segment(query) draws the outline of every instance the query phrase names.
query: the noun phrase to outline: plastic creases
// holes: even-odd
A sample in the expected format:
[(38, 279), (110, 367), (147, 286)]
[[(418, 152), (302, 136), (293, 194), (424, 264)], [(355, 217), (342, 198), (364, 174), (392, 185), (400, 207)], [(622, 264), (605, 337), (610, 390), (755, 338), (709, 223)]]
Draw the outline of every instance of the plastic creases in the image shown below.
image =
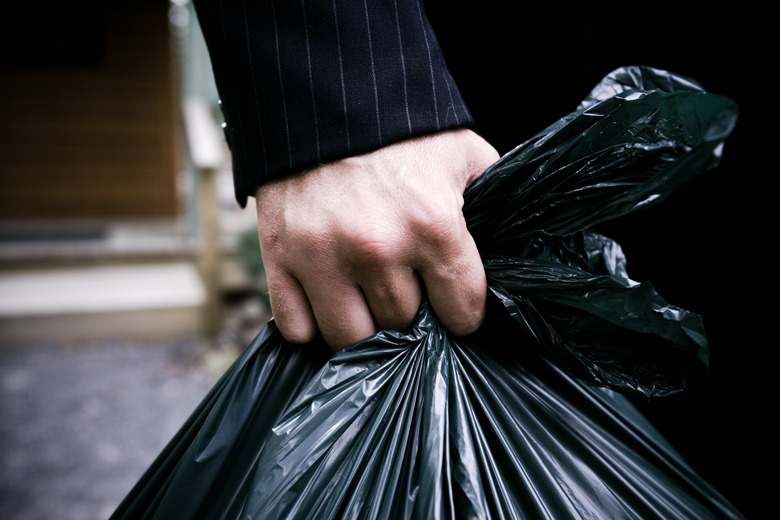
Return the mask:
[(667, 303), (649, 284), (630, 281), (619, 244), (592, 231), (596, 224), (660, 202), (677, 187), (718, 164), (723, 143), (734, 127), (737, 109), (731, 100), (706, 92), (692, 80), (647, 67), (625, 67), (607, 76), (577, 109), (500, 159), (466, 193), (464, 213), (482, 254), (488, 278), (489, 304), (485, 325), (472, 336), (457, 339), (447, 334), (426, 302), (410, 331), (385, 331), (332, 356), (322, 344), (295, 346), (283, 341), (272, 320), (223, 377), (120, 506), (113, 518), (188, 518), (345, 518), (422, 519), (469, 518), (596, 519), (743, 518), (721, 494), (700, 478), (630, 403), (627, 393), (651, 398), (681, 390), (687, 374), (706, 371), (708, 346), (700, 317)]

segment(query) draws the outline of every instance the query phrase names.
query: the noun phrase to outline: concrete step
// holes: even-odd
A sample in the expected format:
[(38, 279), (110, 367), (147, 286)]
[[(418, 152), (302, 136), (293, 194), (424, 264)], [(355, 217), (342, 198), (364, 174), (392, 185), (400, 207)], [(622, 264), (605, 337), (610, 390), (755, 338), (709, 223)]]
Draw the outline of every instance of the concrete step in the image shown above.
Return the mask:
[(63, 341), (79, 341), (121, 337), (126, 338), (154, 340), (200, 334), (207, 302), (206, 288), (196, 266), (189, 262), (165, 262), (155, 264), (111, 265), (24, 270), (19, 269), (0, 272), (0, 342), (7, 343), (52, 339)]

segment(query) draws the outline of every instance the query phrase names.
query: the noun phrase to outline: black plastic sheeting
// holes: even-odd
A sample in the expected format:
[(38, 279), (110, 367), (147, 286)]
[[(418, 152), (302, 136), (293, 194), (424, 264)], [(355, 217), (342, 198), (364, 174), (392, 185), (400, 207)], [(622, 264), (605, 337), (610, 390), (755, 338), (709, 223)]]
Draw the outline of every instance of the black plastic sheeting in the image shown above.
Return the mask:
[(689, 375), (707, 373), (708, 345), (700, 317), (665, 301), (650, 284), (631, 281), (619, 244), (592, 231), (595, 225), (662, 202), (673, 190), (716, 166), (736, 121), (737, 107), (730, 99), (705, 92), (695, 81), (647, 67), (624, 67), (608, 75), (574, 111), (501, 158), (465, 194), (464, 213), (483, 257), (489, 286), (488, 315), (479, 332), (464, 338), (449, 336), (425, 301), (410, 331), (383, 331), (334, 355), (321, 343), (299, 346), (286, 343), (271, 320), (216, 385), (115, 512), (113, 518), (206, 519), (358, 518), (417, 519), (473, 518), (594, 519), (743, 518), (739, 512), (688, 465), (631, 403), (631, 398), (651, 399), (681, 391)]

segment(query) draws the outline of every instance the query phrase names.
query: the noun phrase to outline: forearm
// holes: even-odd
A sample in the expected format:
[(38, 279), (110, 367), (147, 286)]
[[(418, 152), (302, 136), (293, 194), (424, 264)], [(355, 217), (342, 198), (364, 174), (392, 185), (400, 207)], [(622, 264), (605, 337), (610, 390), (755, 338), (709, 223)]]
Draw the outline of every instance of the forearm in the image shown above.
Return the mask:
[(352, 0), (294, 2), (237, 0), (196, 0), (195, 4), (210, 54), (226, 124), (225, 132), (232, 152), (236, 195), (242, 206), (260, 184), (314, 165), (374, 150), (392, 143), (438, 131), (472, 124), (470, 115), (448, 71), (437, 42), (418, 0), (357, 2)]

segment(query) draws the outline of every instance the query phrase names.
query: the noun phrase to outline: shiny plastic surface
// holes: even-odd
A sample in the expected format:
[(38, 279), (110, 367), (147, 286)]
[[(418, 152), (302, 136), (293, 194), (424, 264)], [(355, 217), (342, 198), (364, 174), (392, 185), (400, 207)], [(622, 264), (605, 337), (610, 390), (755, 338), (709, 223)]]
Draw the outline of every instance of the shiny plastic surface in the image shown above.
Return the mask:
[(271, 321), (228, 371), (117, 510), (113, 518), (384, 518), (388, 519), (501, 518), (660, 518), (742, 518), (723, 496), (701, 479), (633, 406), (624, 393), (653, 398), (681, 390), (687, 373), (706, 371), (708, 348), (700, 317), (667, 303), (649, 284), (630, 281), (619, 244), (593, 231), (593, 226), (662, 201), (674, 189), (716, 165), (737, 115), (732, 101), (703, 91), (694, 81), (655, 69), (628, 67), (615, 71), (573, 112), (506, 155), (467, 191), (464, 212), (484, 258), (490, 293), (488, 316), (480, 331), (464, 339), (449, 336), (425, 302), (411, 331), (384, 331), (333, 356), (320, 344), (296, 346), (285, 343)]

